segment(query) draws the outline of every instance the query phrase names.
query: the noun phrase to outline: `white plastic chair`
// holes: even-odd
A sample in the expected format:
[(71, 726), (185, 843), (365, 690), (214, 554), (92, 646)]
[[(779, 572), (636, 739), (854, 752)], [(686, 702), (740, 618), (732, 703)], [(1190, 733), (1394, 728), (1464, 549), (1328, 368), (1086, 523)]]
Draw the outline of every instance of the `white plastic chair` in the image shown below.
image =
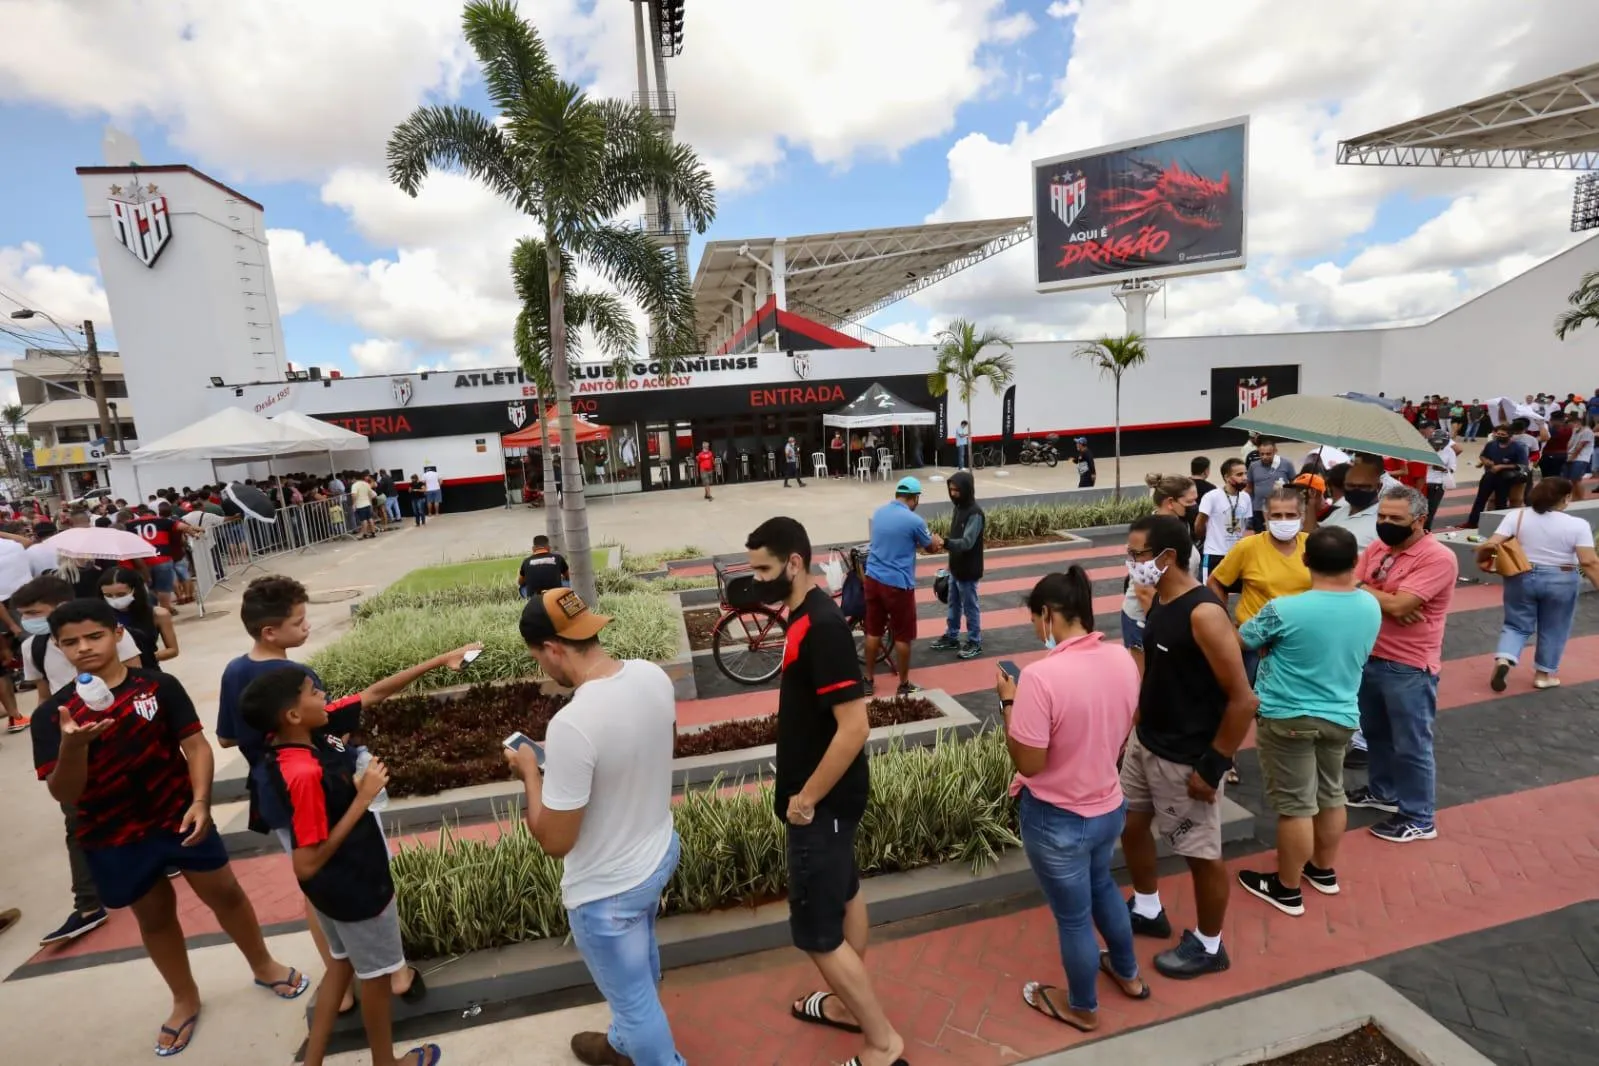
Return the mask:
[(817, 479), (825, 479), (828, 475), (826, 456), (825, 452), (819, 451), (811, 453), (813, 465), (813, 476)]
[(869, 481), (872, 474), (872, 459), (869, 455), (863, 454), (858, 457), (856, 469), (856, 476), (859, 481)]
[(891, 480), (893, 473), (893, 465), (891, 456), (886, 454), (881, 454), (878, 461), (877, 471), (880, 479), (886, 481)]

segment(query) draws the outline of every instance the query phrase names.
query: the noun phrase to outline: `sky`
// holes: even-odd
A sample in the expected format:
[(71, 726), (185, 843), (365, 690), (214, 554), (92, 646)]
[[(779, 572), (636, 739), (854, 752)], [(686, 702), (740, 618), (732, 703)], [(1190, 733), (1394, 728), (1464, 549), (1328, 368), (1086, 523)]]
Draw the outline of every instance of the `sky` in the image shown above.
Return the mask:
[[(1593, 61), (1599, 9), (1591, 0), (1345, 0), (1337, 6), (1243, 0), (816, 0), (795, 4), (686, 0), (685, 50), (667, 65), (681, 139), (695, 147), (717, 181), (718, 214), (707, 238), (724, 240), (1030, 214), (1029, 161), (1245, 114), (1251, 117), (1248, 269), (1173, 282), (1150, 312), (1153, 336), (1350, 328), (1423, 321), (1567, 248), (1572, 174), (1334, 166), (1337, 141)], [(108, 348), (116, 343), (74, 166), (99, 164), (107, 123), (133, 134), (147, 163), (189, 163), (263, 203), (290, 361), (363, 373), (508, 364), (516, 305), (506, 260), (528, 221), (466, 178), (435, 174), (414, 201), (387, 182), (383, 146), (394, 125), (423, 103), (487, 106), (454, 0), (0, 0), (0, 181), (0, 311), (24, 303), (66, 322), (94, 318)], [(868, 323), (907, 344), (924, 341), (957, 316), (1029, 341), (1120, 332), (1123, 316), (1108, 293), (1036, 294), (1027, 243), (882, 311)], [(600, 95), (629, 96), (636, 88), (631, 5), (609, 0), (521, 0), (520, 10), (548, 41), (564, 75)], [(0, 366), (24, 343), (0, 334)], [(33, 338), (49, 341), (52, 327), (35, 318)]]

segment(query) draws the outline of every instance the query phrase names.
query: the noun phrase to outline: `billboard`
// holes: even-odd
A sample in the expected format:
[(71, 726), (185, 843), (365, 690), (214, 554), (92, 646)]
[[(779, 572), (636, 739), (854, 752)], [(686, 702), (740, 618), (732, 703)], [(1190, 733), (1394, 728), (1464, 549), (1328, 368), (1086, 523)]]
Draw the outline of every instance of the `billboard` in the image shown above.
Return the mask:
[(1040, 293), (1098, 286), (1134, 278), (1155, 278), (1243, 268), (1246, 262), (1248, 121), (1246, 117), (1097, 149), (1038, 160), (1033, 163), (1036, 288)]

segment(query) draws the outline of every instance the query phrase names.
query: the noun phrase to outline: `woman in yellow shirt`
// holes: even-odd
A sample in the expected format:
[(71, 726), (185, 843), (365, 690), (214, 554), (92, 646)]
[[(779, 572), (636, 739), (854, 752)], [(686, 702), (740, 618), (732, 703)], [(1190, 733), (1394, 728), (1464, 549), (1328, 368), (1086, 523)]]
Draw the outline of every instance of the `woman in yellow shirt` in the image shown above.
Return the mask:
[[(1206, 585), (1223, 603), (1227, 602), (1227, 587), (1240, 582), (1240, 597), (1235, 616), (1235, 623), (1241, 626), (1277, 597), (1308, 591), (1311, 585), (1311, 576), (1303, 560), (1304, 531), (1304, 498), (1296, 487), (1283, 486), (1272, 492), (1265, 505), (1266, 531), (1239, 540), (1212, 571)], [(1259, 654), (1247, 651), (1243, 654), (1250, 682), (1254, 683)]]

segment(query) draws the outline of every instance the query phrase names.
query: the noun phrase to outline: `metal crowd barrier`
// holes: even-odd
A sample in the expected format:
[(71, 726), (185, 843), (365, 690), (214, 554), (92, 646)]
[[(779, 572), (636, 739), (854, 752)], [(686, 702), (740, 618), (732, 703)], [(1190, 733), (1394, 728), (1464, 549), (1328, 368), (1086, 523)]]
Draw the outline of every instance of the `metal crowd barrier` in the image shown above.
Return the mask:
[(263, 523), (244, 517), (203, 525), (200, 536), (190, 539), (197, 598), (203, 611), (205, 600), (214, 589), (232, 590), (253, 570), (265, 570), (264, 562), (273, 558), (301, 553), (318, 545), (342, 539), (354, 539), (358, 529), (348, 494), (279, 508), (274, 523)]

